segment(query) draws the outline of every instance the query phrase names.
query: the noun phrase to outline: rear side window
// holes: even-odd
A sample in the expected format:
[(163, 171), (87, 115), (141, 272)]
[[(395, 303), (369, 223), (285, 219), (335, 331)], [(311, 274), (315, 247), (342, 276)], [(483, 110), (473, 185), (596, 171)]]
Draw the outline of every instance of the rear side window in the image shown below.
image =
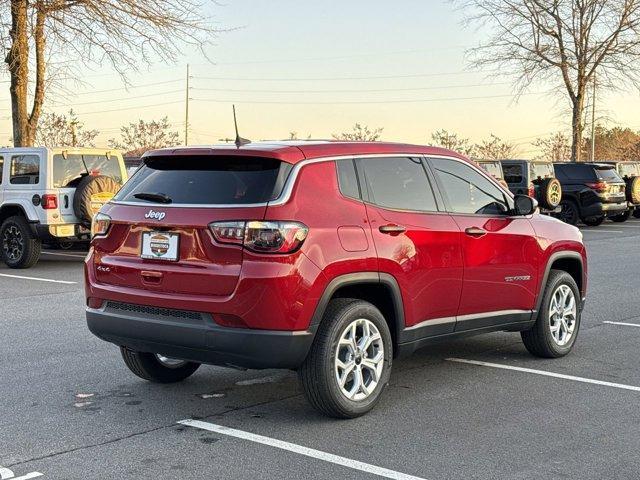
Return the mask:
[(147, 158), (135, 175), (125, 185), (116, 196), (116, 200), (145, 203), (149, 201), (141, 198), (136, 198), (136, 194), (160, 194), (167, 197), (175, 204), (191, 204), (236, 205), (262, 203), (275, 199), (280, 195), (292, 165), (271, 158), (230, 156), (169, 156)]
[(621, 176), (626, 177), (640, 176), (640, 165), (636, 163), (629, 162), (627, 163), (622, 163), (618, 164), (619, 172)]
[(555, 172), (559, 179), (569, 181), (590, 181), (597, 180), (597, 178), (592, 165), (580, 164), (555, 164)]
[(490, 180), (470, 166), (459, 161), (444, 159), (431, 159), (435, 172), (442, 185), (443, 191), (448, 201), (450, 211), (454, 213), (469, 214), (500, 215), (509, 213), (509, 207), (504, 192)]
[(395, 158), (376, 158), (360, 160), (360, 163), (370, 202), (385, 208), (401, 210), (426, 211), (437, 211), (436, 201), (424, 167), (420, 159), (399, 157)]
[(53, 156), (53, 188), (60, 188), (75, 187), (83, 177), (90, 174), (95, 175), (102, 175), (111, 177), (118, 183), (122, 183), (122, 174), (120, 168), (120, 164), (116, 156), (77, 154), (69, 154), (65, 156), (61, 154), (57, 154)]
[(521, 164), (503, 164), (503, 168), (504, 178), (507, 183), (519, 184), (523, 182), (523, 169)]
[(0, 157), (0, 184), (2, 184), (3, 174), (4, 159), (1, 155)]
[(39, 183), (40, 167), (40, 160), (38, 155), (20, 155), (11, 157), (10, 178), (10, 184), (33, 185)]
[(354, 161), (350, 159), (348, 160), (340, 160), (336, 162), (337, 166), (339, 187), (341, 192), (344, 196), (358, 199), (361, 197), (355, 167)]
[(595, 166), (595, 171), (597, 176), (599, 180), (607, 181), (618, 182), (622, 180), (613, 166)]
[(552, 164), (548, 163), (530, 163), (531, 180), (550, 178), (555, 176), (554, 171)]

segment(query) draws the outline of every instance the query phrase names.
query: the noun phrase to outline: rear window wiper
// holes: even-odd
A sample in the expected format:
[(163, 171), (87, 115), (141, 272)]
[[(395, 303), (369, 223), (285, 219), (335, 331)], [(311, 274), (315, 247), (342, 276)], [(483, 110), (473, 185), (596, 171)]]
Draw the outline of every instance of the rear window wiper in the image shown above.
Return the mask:
[(168, 204), (172, 203), (172, 199), (167, 195), (163, 193), (153, 193), (141, 192), (133, 195), (135, 198), (143, 200), (154, 201), (159, 203), (163, 203)]

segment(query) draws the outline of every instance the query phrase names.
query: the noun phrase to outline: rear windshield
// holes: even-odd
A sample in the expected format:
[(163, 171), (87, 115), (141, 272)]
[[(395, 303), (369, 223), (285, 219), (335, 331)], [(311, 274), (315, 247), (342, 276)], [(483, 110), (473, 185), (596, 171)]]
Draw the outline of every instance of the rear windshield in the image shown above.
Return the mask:
[(54, 188), (68, 188), (77, 186), (82, 177), (91, 174), (98, 175), (96, 174), (112, 177), (116, 182), (121, 184), (123, 180), (118, 157), (95, 154), (91, 155), (81, 154), (69, 154), (66, 158), (61, 154), (57, 154), (53, 156), (53, 184)]
[(622, 180), (616, 171), (614, 166), (601, 166), (597, 165), (599, 166), (595, 166), (595, 171), (597, 176), (599, 180), (618, 182)]
[(274, 159), (255, 157), (191, 156), (172, 156), (168, 157), (153, 157), (146, 159), (143, 165), (119, 192), (115, 200), (144, 203), (150, 202), (142, 198), (136, 198), (136, 194), (159, 194), (168, 198), (173, 204), (213, 204), (222, 205), (263, 203), (276, 198), (280, 195), (292, 166)]
[(531, 180), (535, 180), (539, 178), (547, 178), (554, 177), (554, 169), (552, 163), (531, 163), (530, 166), (531, 176)]
[(639, 176), (640, 172), (639, 164), (630, 162), (628, 163), (619, 163), (619, 172), (621, 176), (628, 176), (626, 177)]
[(492, 176), (498, 179), (502, 179), (503, 173), (502, 175), (502, 170), (500, 162), (496, 161), (497, 162), (480, 162), (479, 165)]

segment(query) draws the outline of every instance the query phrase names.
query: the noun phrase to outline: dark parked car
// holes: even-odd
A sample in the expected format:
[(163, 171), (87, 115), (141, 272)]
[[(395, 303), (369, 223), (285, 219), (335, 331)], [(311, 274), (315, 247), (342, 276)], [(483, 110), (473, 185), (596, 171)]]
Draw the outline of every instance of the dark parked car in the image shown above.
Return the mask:
[(601, 224), (606, 217), (615, 218), (628, 210), (625, 191), (626, 187), (625, 181), (618, 174), (614, 165), (603, 163), (554, 163), (556, 175), (562, 185), (563, 192), (562, 197), (560, 218), (567, 223), (574, 225), (581, 219), (587, 226), (596, 226)]
[(555, 212), (561, 201), (562, 195), (562, 188), (560, 183), (555, 177), (553, 163), (545, 161), (521, 160), (510, 159), (501, 161), (502, 166), (504, 173), (504, 178), (511, 192), (515, 194), (520, 194), (527, 195), (537, 200), (543, 213)]
[(640, 218), (640, 162), (620, 161), (615, 162), (605, 162), (613, 165), (626, 184), (625, 194), (629, 206), (628, 210), (621, 214), (616, 216), (610, 217), (611, 220), (618, 222), (624, 222), (633, 214), (635, 218)]

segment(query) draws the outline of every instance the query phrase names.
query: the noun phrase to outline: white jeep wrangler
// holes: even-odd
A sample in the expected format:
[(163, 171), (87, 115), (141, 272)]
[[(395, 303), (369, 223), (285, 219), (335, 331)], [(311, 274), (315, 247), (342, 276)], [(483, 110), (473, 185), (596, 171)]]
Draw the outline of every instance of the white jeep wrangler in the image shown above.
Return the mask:
[(61, 244), (89, 241), (91, 220), (103, 204), (109, 201), (127, 179), (127, 172), (122, 156), (119, 152), (105, 149), (25, 147), (21, 148), (0, 148), (0, 257), (10, 268), (29, 268), (37, 262), (41, 251), (42, 243)]

